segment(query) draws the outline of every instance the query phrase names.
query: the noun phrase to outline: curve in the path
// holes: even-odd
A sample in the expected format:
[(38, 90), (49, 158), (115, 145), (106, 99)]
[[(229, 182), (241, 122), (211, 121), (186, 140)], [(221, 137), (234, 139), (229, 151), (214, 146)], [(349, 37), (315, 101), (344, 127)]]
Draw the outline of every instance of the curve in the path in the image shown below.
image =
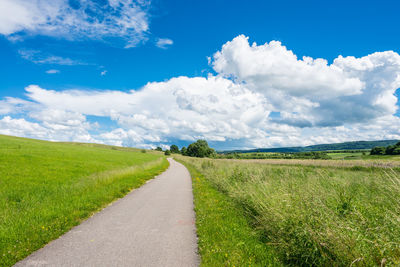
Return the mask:
[(190, 174), (183, 165), (169, 158), (170, 166), (165, 172), (138, 189), (133, 191), (123, 198), (117, 201), (65, 234), (16, 264), (16, 266), (198, 266), (199, 260), (197, 253), (197, 244), (195, 226), (195, 216), (193, 206), (193, 198)]

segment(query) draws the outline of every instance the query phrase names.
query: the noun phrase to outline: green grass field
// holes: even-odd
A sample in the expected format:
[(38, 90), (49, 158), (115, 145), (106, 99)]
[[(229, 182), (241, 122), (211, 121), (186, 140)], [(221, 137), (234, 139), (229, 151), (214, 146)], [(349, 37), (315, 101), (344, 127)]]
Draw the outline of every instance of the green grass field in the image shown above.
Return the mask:
[(90, 144), (68, 143), (55, 143), (0, 135), (0, 266), (9, 266), (33, 252), (59, 236), (115, 199), (123, 196), (132, 189), (140, 186), (147, 180), (162, 172), (168, 167), (168, 163), (161, 153), (152, 152), (142, 153), (141, 150)]
[(383, 160), (383, 161), (387, 160), (398, 161), (400, 160), (400, 156), (398, 155), (370, 155), (368, 151), (363, 153), (361, 152), (350, 153), (348, 152), (339, 152), (337, 153), (333, 152), (329, 152), (328, 155), (334, 160)]
[[(269, 160), (259, 161), (197, 159), (179, 156), (180, 161), (202, 174), (195, 174), (194, 183), (196, 214), (202, 214), (203, 222), (197, 222), (200, 250), (204, 266), (263, 266), (268, 259), (279, 259), (276, 264), (299, 266), (400, 266), (400, 170), (389, 168), (351, 166), (335, 166), (333, 161), (326, 166), (296, 164), (292, 165), (268, 164)], [(223, 239), (231, 240), (234, 233), (241, 233), (239, 237), (245, 241), (247, 253), (243, 254), (244, 262), (237, 261), (233, 263), (221, 258), (221, 251), (229, 255), (236, 252), (235, 242), (226, 242), (230, 245), (223, 245)], [(216, 216), (233, 211), (238, 221), (247, 221), (247, 224), (234, 224), (230, 222), (232, 216)], [(218, 202), (221, 197), (226, 204), (218, 206), (218, 204), (208, 206), (200, 203)], [(211, 244), (221, 244), (221, 250), (203, 249), (208, 247), (213, 248)], [(197, 177), (204, 184), (208, 184), (210, 188), (204, 187), (196, 181)], [(223, 231), (217, 225), (223, 225), (232, 229)], [(258, 259), (260, 264), (252, 263), (247, 259)], [(212, 208), (217, 206), (219, 210), (212, 216)], [(265, 251), (265, 259), (260, 256), (259, 251)]]
[[(312, 152), (298, 153), (275, 153), (269, 152), (247, 153), (225, 154), (218, 154), (217, 158), (224, 159), (271, 159), (280, 159), (291, 160), (312, 159), (317, 160), (321, 159), (328, 160), (368, 160), (391, 161), (400, 161), (400, 155), (371, 155), (369, 150), (362, 151), (358, 150), (346, 152), (347, 151), (315, 151), (316, 155), (309, 154)], [(318, 156), (318, 153), (322, 153), (324, 156)]]
[(354, 159), (362, 159), (366, 157), (366, 155), (363, 155), (362, 152), (352, 153), (344, 153), (338, 152), (340, 153), (329, 153), (328, 155), (333, 159), (349, 160)]

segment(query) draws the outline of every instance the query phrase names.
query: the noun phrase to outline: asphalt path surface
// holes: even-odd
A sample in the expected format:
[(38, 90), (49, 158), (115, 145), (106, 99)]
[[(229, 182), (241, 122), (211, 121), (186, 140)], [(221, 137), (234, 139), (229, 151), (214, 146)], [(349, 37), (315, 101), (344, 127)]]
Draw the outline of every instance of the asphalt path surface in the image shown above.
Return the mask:
[(193, 208), (193, 198), (190, 174), (183, 165), (169, 158), (170, 166), (167, 171), (151, 180), (140, 188), (133, 191), (96, 214), (60, 237), (16, 264), (16, 266), (199, 266), (199, 259), (197, 253), (197, 243), (195, 225), (195, 216)]

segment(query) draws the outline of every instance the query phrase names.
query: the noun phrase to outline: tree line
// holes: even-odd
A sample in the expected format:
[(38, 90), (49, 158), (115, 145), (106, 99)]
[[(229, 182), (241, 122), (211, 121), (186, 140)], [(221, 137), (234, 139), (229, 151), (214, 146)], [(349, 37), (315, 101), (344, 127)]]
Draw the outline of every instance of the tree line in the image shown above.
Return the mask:
[[(165, 155), (171, 155), (171, 153), (180, 154), (185, 155), (183, 156), (200, 157), (200, 158), (207, 157), (215, 157), (216, 153), (214, 149), (209, 147), (209, 146), (206, 140), (197, 140), (197, 141), (191, 144), (187, 147), (182, 147), (179, 151), (179, 147), (176, 145), (172, 145), (169, 147), (171, 148), (164, 151)], [(163, 151), (161, 147), (157, 147), (155, 150), (159, 151)]]
[(382, 146), (376, 147), (375, 147), (371, 150), (370, 154), (373, 155), (400, 155), (400, 142), (399, 142), (394, 145), (390, 145), (386, 147), (380, 147)]

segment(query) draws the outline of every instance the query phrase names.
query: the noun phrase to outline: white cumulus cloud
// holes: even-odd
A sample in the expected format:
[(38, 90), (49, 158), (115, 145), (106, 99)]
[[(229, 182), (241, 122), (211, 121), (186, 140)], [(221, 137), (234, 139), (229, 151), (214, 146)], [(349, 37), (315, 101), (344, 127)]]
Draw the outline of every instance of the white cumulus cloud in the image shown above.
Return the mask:
[[(330, 65), (325, 59), (299, 58), (280, 43), (274, 41), (261, 45), (249, 44), (247, 37), (239, 36), (223, 46), (213, 57), (210, 62), (217, 74), (206, 77), (178, 77), (162, 82), (150, 82), (138, 90), (124, 91), (110, 90), (102, 91), (77, 89), (58, 91), (31, 85), (26, 87), (26, 98), (6, 98), (0, 101), (0, 113), (4, 116), (0, 125), (2, 133), (56, 140), (82, 140), (127, 146), (148, 147), (170, 144), (171, 140), (184, 140), (190, 142), (202, 137), (216, 144), (224, 142), (224, 147), (237, 148), (291, 146), (358, 140), (400, 139), (400, 118), (395, 115), (398, 107), (395, 92), (400, 85), (400, 56), (393, 51), (379, 52), (359, 58), (338, 56)], [(106, 117), (115, 125), (107, 129), (87, 118), (91, 116)], [(16, 118), (22, 114), (24, 119)]]
[[(149, 83), (140, 90), (128, 92), (110, 91), (90, 91), (76, 90), (60, 91), (48, 90), (32, 85), (26, 88), (28, 98), (43, 109), (55, 109), (82, 114), (108, 117), (115, 121), (124, 129), (130, 129), (130, 140), (139, 141), (138, 137), (132, 140), (133, 132), (142, 137), (142, 142), (166, 142), (170, 138), (178, 138), (184, 140), (193, 140), (197, 138), (205, 138), (216, 141), (223, 141), (229, 138), (235, 139), (253, 135), (252, 128), (268, 118), (268, 112), (265, 108), (267, 104), (263, 102), (263, 98), (257, 93), (253, 93), (241, 86), (221, 77), (210, 76), (209, 78), (194, 78), (182, 77), (174, 78), (166, 82), (154, 83)], [(39, 113), (39, 115), (31, 116), (38, 120), (45, 117), (43, 113)]]
[(392, 51), (379, 52), (360, 58), (340, 56), (334, 60), (333, 64), (328, 64), (327, 60), (305, 57), (298, 59), (296, 55), (279, 42), (272, 41), (263, 45), (249, 44), (247, 37), (241, 35), (224, 45), (221, 50), (214, 54), (212, 65), (215, 71), (224, 77), (231, 78), (237, 82), (246, 84), (247, 88), (263, 94), (273, 107), (273, 111), (282, 112), (279, 122), (299, 126), (338, 126), (346, 123), (367, 122), (383, 116), (394, 114), (397, 109), (395, 92), (400, 86), (400, 55)]

